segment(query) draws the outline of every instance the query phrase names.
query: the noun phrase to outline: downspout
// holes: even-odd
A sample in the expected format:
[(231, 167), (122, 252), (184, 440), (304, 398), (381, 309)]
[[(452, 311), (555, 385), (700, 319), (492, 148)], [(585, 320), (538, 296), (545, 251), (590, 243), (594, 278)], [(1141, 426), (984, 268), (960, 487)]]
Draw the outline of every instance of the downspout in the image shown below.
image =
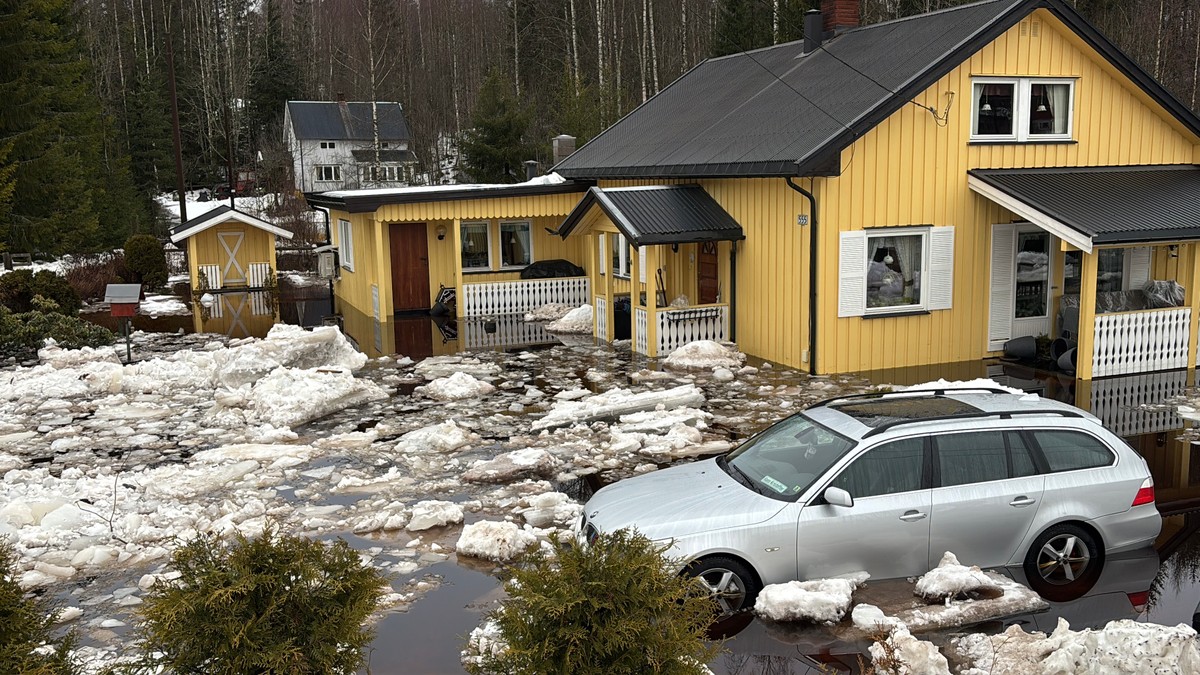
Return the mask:
[(809, 357), (810, 375), (819, 375), (817, 368), (817, 308), (818, 214), (816, 199), (812, 193), (794, 182), (791, 177), (785, 177), (786, 184), (792, 189), (808, 199), (810, 206), (810, 253), (809, 276), (810, 293), (809, 320)]
[[(332, 246), (330, 215), (328, 209), (310, 204), (309, 206), (310, 210), (315, 211), (322, 214), (324, 218), (324, 225), (325, 241), (319, 244), (325, 246)], [(331, 303), (331, 310), (333, 314), (337, 314), (336, 303), (336, 297), (334, 293), (334, 281), (331, 277), (327, 282)]]
[(737, 271), (736, 258), (736, 252), (738, 241), (731, 241), (730, 254), (730, 273), (729, 312), (729, 328), (730, 332), (729, 341), (736, 343), (736, 313), (735, 308)]

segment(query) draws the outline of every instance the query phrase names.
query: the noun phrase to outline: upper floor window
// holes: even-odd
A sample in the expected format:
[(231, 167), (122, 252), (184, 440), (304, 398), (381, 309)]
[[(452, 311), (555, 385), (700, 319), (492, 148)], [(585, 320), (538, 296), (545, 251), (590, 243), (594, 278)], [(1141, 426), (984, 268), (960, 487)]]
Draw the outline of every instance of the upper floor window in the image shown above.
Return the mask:
[(501, 263), (503, 267), (523, 267), (529, 265), (532, 260), (532, 246), (531, 225), (527, 220), (520, 222), (501, 222), (500, 227), (500, 239)]
[(332, 141), (320, 141), (320, 149), (336, 149), (336, 142)]
[(316, 171), (316, 181), (341, 181), (340, 170), (340, 166), (336, 165), (319, 165), (315, 167)]
[(1074, 87), (1075, 80), (1069, 79), (1022, 78), (974, 78), (973, 84), (971, 140), (1021, 142), (1043, 140), (1070, 140), (1072, 136), (1072, 119)]

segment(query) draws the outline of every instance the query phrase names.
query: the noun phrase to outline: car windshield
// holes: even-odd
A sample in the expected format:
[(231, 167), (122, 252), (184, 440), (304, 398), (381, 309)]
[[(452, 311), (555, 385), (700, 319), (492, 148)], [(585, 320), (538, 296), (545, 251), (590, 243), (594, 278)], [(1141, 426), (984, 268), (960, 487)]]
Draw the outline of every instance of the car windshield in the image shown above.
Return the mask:
[(728, 472), (749, 482), (753, 489), (769, 497), (790, 501), (806, 490), (838, 460), (854, 446), (853, 442), (801, 415), (795, 415), (772, 426), (723, 458)]

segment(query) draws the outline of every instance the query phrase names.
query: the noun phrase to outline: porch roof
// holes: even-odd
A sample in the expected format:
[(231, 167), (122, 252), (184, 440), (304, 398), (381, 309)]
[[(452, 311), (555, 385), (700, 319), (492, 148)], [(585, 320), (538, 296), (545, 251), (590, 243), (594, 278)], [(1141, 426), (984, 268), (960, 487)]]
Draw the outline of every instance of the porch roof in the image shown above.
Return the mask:
[(1167, 165), (1163, 166), (1123, 166), (1022, 169), (976, 169), (968, 172), (968, 184), (971, 189), (1060, 237), (1084, 251), (1091, 251), (1094, 245), (1146, 243), (1200, 239), (1200, 167), (1193, 165)]
[(740, 225), (698, 184), (647, 186), (612, 188), (592, 187), (559, 227), (557, 233), (565, 239), (578, 226), (593, 207), (600, 208), (633, 246), (743, 240), (745, 236)]

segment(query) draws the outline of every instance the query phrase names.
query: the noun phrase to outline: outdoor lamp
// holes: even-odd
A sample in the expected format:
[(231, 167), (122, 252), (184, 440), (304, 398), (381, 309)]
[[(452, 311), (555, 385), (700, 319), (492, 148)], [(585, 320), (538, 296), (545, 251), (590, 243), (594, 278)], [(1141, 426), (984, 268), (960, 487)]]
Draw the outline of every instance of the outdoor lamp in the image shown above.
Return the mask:
[(438, 240), (444, 240), (447, 232), (445, 225), (438, 225), (435, 230), (436, 234)]

